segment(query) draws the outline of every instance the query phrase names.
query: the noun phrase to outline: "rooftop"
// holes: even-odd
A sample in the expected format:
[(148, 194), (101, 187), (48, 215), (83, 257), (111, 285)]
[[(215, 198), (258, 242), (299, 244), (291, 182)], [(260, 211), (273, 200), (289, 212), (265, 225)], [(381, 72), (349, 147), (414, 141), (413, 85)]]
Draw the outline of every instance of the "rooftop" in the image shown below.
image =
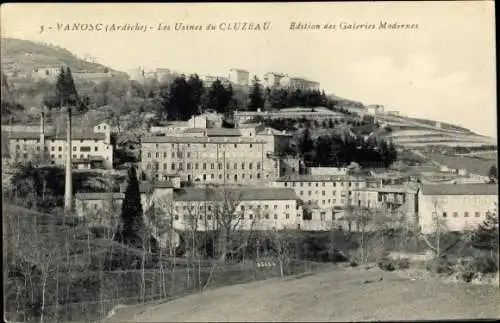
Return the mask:
[[(170, 181), (164, 181), (148, 182), (144, 181), (139, 183), (139, 189), (140, 193), (146, 193), (150, 192), (154, 189), (156, 188), (161, 189), (170, 188), (174, 188), (174, 184)], [(125, 192), (127, 185), (125, 182), (122, 186), (121, 184), (120, 190), (121, 192)]]
[(288, 133), (274, 129), (274, 128), (267, 127), (257, 132), (257, 135), (265, 135), (282, 136), (289, 136), (291, 137), (292, 135)]
[(236, 202), (242, 200), (246, 201), (261, 200), (296, 200), (297, 198), (294, 189), (284, 188), (259, 188), (244, 187), (240, 188), (207, 188), (209, 189), (201, 188), (190, 188), (176, 189), (174, 192), (174, 200), (179, 201), (210, 201), (215, 200), (222, 201), (226, 198)]
[[(72, 140), (105, 140), (106, 136), (104, 133), (95, 133), (92, 131), (72, 131)], [(9, 139), (28, 139), (35, 140), (40, 138), (40, 132), (13, 132), (9, 134)], [(67, 135), (65, 130), (64, 132), (55, 133), (51, 132), (45, 134), (45, 140), (66, 140)]]
[(241, 137), (191, 137), (183, 136), (185, 137), (177, 136), (150, 136), (148, 137), (143, 137), (141, 141), (143, 143), (204, 143), (223, 144), (227, 143), (231, 144), (244, 143), (248, 143), (265, 144), (265, 141), (257, 140), (253, 138)]
[(422, 194), (425, 195), (498, 195), (498, 186), (495, 184), (480, 184), (472, 183), (470, 184), (426, 184), (422, 185)]
[(211, 137), (237, 137), (242, 135), (238, 129), (226, 128), (189, 128), (184, 131), (184, 133), (206, 133), (206, 136)]
[(360, 177), (345, 175), (287, 175), (277, 179), (276, 182), (324, 182), (345, 181), (366, 181), (366, 177)]
[(123, 193), (115, 192), (101, 192), (97, 193), (76, 193), (74, 197), (78, 200), (97, 200), (116, 199), (121, 199), (125, 198)]

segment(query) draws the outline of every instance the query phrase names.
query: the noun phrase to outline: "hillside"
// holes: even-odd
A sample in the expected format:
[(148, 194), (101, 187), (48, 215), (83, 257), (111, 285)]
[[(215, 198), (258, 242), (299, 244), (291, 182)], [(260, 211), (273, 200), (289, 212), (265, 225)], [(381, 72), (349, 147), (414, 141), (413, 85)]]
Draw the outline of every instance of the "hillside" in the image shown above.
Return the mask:
[(408, 148), (416, 148), (428, 146), (452, 146), (475, 147), (485, 145), (496, 145), (496, 139), (477, 134), (468, 129), (447, 123), (434, 121), (420, 118), (414, 118), (383, 114), (376, 114), (375, 119), (386, 126), (386, 128), (391, 130), (384, 132), (384, 137), (392, 139), (395, 144)]
[[(456, 285), (424, 281), (413, 281), (404, 278), (395, 273), (382, 272), (377, 269), (368, 271), (361, 268), (351, 269), (338, 268), (326, 272), (310, 276), (270, 280), (226, 287), (177, 299), (167, 303), (146, 305), (119, 309), (115, 315), (107, 318), (102, 322), (154, 322), (165, 321), (188, 322), (234, 322), (251, 320), (258, 322), (279, 322), (294, 321), (299, 322), (364, 321), (439, 320), (452, 319), (493, 318), (499, 316), (499, 309), (495, 301), (499, 291), (493, 286)], [(378, 280), (382, 275), (383, 281)]]
[(25, 40), (9, 38), (1, 38), (2, 71), (8, 75), (15, 72), (22, 74), (31, 72), (34, 68), (63, 65), (68, 66), (76, 73), (102, 73), (107, 71), (116, 72), (103, 65), (86, 61), (79, 58), (69, 51), (63, 48), (46, 44), (37, 43)]

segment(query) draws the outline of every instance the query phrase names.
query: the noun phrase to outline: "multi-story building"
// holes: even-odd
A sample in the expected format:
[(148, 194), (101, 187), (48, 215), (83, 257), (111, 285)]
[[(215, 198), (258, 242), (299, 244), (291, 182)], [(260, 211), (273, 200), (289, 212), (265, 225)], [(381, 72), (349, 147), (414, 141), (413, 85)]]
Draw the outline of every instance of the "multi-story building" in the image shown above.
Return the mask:
[[(248, 187), (234, 188), (180, 188), (169, 182), (162, 182), (151, 185), (141, 183), (140, 187), (142, 204), (147, 208), (152, 205), (151, 200), (155, 202), (158, 208), (158, 212), (178, 230), (191, 230), (202, 231), (213, 230), (221, 227), (223, 221), (230, 224), (233, 230), (260, 230), (281, 229), (287, 227), (297, 228), (299, 209), (297, 205), (297, 197), (292, 189), (274, 188), (252, 188)], [(82, 217), (101, 212), (106, 212), (121, 205), (124, 197), (124, 193), (77, 193), (75, 205), (77, 214)], [(149, 213), (145, 210), (144, 214), (146, 221)]]
[(229, 75), (229, 79), (231, 83), (242, 86), (247, 87), (249, 84), (249, 72), (245, 70), (239, 69), (230, 69)]
[(354, 193), (357, 189), (366, 187), (367, 181), (365, 177), (346, 176), (306, 175), (289, 175), (277, 179), (274, 184), (275, 187), (290, 188), (294, 189), (298, 197), (305, 203), (311, 205), (316, 205), (322, 209), (342, 208), (348, 205), (353, 205), (358, 204)]
[(292, 108), (282, 109), (279, 111), (234, 111), (234, 117), (235, 123), (240, 125), (253, 119), (257, 117), (268, 119), (286, 119), (284, 118), (297, 119), (304, 118), (317, 121), (330, 120), (345, 118), (343, 114), (320, 107), (312, 109), (310, 108)]
[(285, 77), (286, 75), (282, 73), (279, 73), (269, 72), (265, 74), (263, 78), (263, 85), (264, 87), (275, 88), (280, 86), (280, 83), (281, 79)]
[(225, 86), (227, 86), (231, 84), (230, 80), (228, 78), (224, 77), (216, 76), (206, 75), (199, 78), (203, 81), (203, 85), (208, 88), (212, 86), (213, 83), (217, 80), (218, 80)]
[(207, 183), (243, 184), (259, 182), (277, 178), (279, 173), (279, 164), (275, 161), (270, 160), (266, 155), (266, 148), (267, 142), (253, 138), (237, 136), (230, 137), (225, 134), (221, 136), (206, 134), (210, 129), (205, 129), (204, 136), (166, 136), (146, 137), (142, 139), (141, 155), (142, 159), (141, 166), (143, 171), (150, 176), (158, 178), (165, 178), (173, 174), (177, 174), (185, 181)]
[[(43, 117), (42, 118), (39, 132), (12, 132), (8, 133), (8, 145), (12, 163), (24, 163), (30, 161), (63, 166), (66, 162), (67, 140), (66, 130), (59, 132), (55, 131), (45, 132)], [(72, 156), (72, 162), (75, 168), (81, 169), (90, 168), (103, 168), (108, 169), (112, 168), (113, 162), (113, 148), (110, 141), (110, 128), (107, 123), (101, 122), (92, 129), (74, 129), (72, 132), (72, 140), (71, 144)]]
[(320, 83), (302, 78), (286, 76), (282, 78), (281, 78), (279, 82), (280, 82), (280, 87), (292, 90), (300, 90), (304, 91), (309, 90), (319, 90), (320, 88)]
[(422, 185), (418, 195), (418, 217), (422, 232), (427, 233), (435, 232), (439, 227), (441, 230), (454, 231), (469, 230), (475, 228), (479, 224), (483, 222), (488, 214), (497, 214), (498, 200), (498, 186), (493, 184), (445, 184), (443, 185)]

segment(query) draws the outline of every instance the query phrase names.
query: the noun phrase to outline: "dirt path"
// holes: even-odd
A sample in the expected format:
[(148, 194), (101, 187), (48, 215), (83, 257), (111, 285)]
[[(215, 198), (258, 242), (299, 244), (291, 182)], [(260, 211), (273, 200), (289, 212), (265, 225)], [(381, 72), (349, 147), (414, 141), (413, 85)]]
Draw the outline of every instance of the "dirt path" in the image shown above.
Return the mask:
[(367, 270), (361, 268), (351, 269), (340, 269), (300, 278), (276, 279), (226, 287), (178, 299), (168, 303), (124, 309), (104, 322), (111, 322), (226, 321), (350, 321), (446, 319), (500, 318), (499, 289), (491, 286), (481, 286), (458, 284), (445, 284), (429, 281), (413, 281), (405, 279), (394, 273), (383, 272), (377, 269)]

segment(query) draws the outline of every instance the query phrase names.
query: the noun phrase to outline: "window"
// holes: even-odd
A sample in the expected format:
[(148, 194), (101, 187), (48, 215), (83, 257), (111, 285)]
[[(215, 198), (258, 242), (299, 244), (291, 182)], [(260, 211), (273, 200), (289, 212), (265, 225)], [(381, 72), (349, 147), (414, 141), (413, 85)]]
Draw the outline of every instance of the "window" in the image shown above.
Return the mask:
[(453, 212), (453, 217), (458, 217), (458, 212)]
[(309, 181), (308, 186), (311, 187), (312, 185), (311, 181), (310, 183)]
[(98, 151), (98, 147), (96, 145), (94, 151)]
[(245, 168), (245, 166), (244, 161), (241, 166), (241, 169), (244, 170)]
[(222, 163), (218, 163), (218, 169), (221, 170), (222, 168)]
[(190, 158), (191, 156), (190, 152), (185, 153), (187, 154), (187, 158)]
[(252, 148), (252, 144), (249, 144), (250, 148)]
[(175, 170), (175, 165), (173, 162), (171, 165), (171, 169), (174, 170)]
[(226, 169), (230, 169), (230, 164), (228, 163), (227, 162)]
[(237, 148), (237, 144), (234, 144), (234, 148)]
[(326, 192), (324, 191), (322, 191), (322, 196), (325, 196), (326, 194)]
[(163, 158), (167, 158), (167, 153), (165, 152), (164, 151)]
[(250, 161), (249, 165), (249, 169), (252, 169), (252, 163)]
[(475, 212), (475, 217), (480, 217), (480, 212)]
[(464, 217), (469, 217), (469, 212), (464, 212)]
[(257, 173), (257, 178), (260, 179), (260, 173)]
[(257, 166), (258, 171), (260, 168), (260, 163), (258, 162), (256, 168)]
[(447, 212), (443, 212), (443, 217), (447, 217)]
[(308, 191), (308, 195), (311, 196), (311, 191)]
[(303, 187), (303, 182), (300, 182), (300, 187)]
[(206, 170), (206, 163), (203, 163), (203, 170)]
[(214, 167), (214, 163), (211, 163), (211, 168), (213, 171)]
[(289, 205), (287, 203), (286, 208), (287, 209), (289, 209)]
[(219, 176), (219, 179), (222, 179), (222, 174), (219, 174), (218, 178)]
[(322, 187), (325, 187), (325, 182), (322, 182)]
[(336, 182), (333, 182), (333, 187), (336, 187)]
[(167, 168), (167, 163), (164, 163), (163, 165), (163, 169), (166, 170)]
[(58, 156), (59, 159), (63, 157), (62, 156), (60, 153)]
[(276, 214), (274, 214), (274, 219), (278, 219), (278, 215)]
[(213, 181), (214, 178), (214, 174), (211, 174), (211, 178)]
[(150, 151), (147, 155), (148, 158), (151, 158), (151, 154)]
[(234, 170), (238, 169), (237, 168), (237, 163), (234, 163)]
[(206, 178), (206, 174), (203, 174), (203, 179), (205, 182)]
[(159, 158), (159, 152), (156, 152), (156, 158)]
[(189, 171), (191, 168), (191, 164), (189, 163), (188, 162), (186, 166)]
[(203, 148), (206, 148), (206, 144), (203, 144)]
[(58, 147), (58, 151), (62, 151), (62, 147)]
[(74, 154), (73, 153), (72, 158), (75, 158), (75, 160), (77, 156), (78, 155)]
[(267, 213), (264, 215), (265, 219), (269, 219), (269, 214)]
[(319, 183), (316, 183), (315, 186), (318, 187)]
[(195, 163), (195, 168), (197, 171), (199, 167), (198, 163)]
[(290, 216), (287, 212), (285, 215), (286, 220), (287, 218), (288, 220)]
[(77, 149), (77, 147), (75, 146), (73, 146), (73, 151), (76, 151)]
[(175, 154), (176, 153), (172, 152), (171, 157), (174, 158), (175, 158)]
[(286, 183), (285, 181), (284, 186), (287, 187), (287, 182)]
[(301, 197), (303, 195), (303, 191), (301, 189), (300, 193)]
[(81, 160), (82, 159), (84, 158), (82, 153), (80, 156)]

